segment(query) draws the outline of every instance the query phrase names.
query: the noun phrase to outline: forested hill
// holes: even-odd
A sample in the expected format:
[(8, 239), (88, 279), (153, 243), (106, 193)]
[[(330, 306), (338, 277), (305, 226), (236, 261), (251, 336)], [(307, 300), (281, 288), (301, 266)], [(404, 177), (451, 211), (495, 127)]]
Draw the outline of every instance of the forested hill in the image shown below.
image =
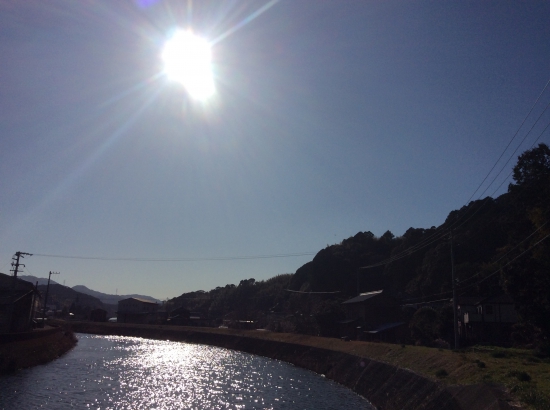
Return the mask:
[(451, 212), (443, 225), (426, 229), (422, 228), (409, 228), (402, 236), (396, 237), (389, 230), (379, 238), (370, 232), (360, 232), (336, 245), (329, 246), (318, 253), (313, 260), (297, 270), (290, 284), (294, 290), (309, 291), (339, 291), (348, 296), (367, 291), (385, 289), (399, 298), (429, 298), (451, 290), (451, 232), (456, 276), (461, 286), (472, 285), (467, 289), (474, 294), (491, 292), (493, 287), (499, 285), (498, 277), (494, 275), (495, 280), (488, 279), (473, 286), (480, 279), (491, 273), (492, 263), (500, 254), (501, 250), (508, 242), (514, 224), (507, 214), (510, 208), (510, 196), (506, 194), (496, 199), (488, 198), (473, 202), (458, 211)]
[(327, 311), (328, 300), (314, 304), (312, 299), (299, 298), (288, 290), (306, 292), (337, 292), (331, 302), (338, 303), (360, 292), (382, 289), (405, 302), (423, 302), (451, 297), (451, 242), (453, 250), (454, 266), (459, 294), (471, 296), (488, 296), (506, 291), (513, 297), (523, 318), (550, 333), (550, 253), (550, 161), (550, 149), (544, 143), (522, 154), (514, 168), (514, 183), (510, 184), (508, 192), (495, 199), (489, 197), (472, 202), (460, 209), (451, 212), (441, 226), (428, 228), (410, 228), (400, 237), (388, 231), (378, 238), (370, 232), (362, 232), (318, 252), (311, 262), (306, 263), (292, 275), (284, 275), (265, 281), (243, 280), (238, 286), (229, 285), (206, 292), (185, 294), (170, 301), (173, 306), (180, 305), (221, 317), (230, 314), (244, 318), (256, 317), (271, 307), (282, 310), (307, 312), (313, 315)]

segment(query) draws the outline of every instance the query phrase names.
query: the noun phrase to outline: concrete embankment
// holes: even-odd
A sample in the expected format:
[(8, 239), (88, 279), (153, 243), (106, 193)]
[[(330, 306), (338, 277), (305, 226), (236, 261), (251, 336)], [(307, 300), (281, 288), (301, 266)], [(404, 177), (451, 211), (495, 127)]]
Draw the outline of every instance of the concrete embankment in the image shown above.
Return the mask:
[(435, 410), (445, 409), (460, 410), (488, 410), (511, 409), (502, 391), (497, 388), (480, 384), (465, 386), (447, 386), (409, 370), (346, 351), (359, 342), (344, 342), (339, 340), (296, 335), (240, 330), (138, 325), (118, 324), (105, 324), (78, 322), (71, 325), (75, 332), (110, 335), (133, 336), (210, 345), (241, 351), (280, 360), (314, 371), (347, 387), (364, 397), (380, 410), (416, 409)]
[(1, 335), (0, 340), (0, 374), (5, 374), (13, 372), (19, 369), (26, 368), (49, 362), (57, 358), (75, 346), (77, 341), (72, 331), (68, 329), (64, 329), (60, 327), (54, 327), (23, 333)]

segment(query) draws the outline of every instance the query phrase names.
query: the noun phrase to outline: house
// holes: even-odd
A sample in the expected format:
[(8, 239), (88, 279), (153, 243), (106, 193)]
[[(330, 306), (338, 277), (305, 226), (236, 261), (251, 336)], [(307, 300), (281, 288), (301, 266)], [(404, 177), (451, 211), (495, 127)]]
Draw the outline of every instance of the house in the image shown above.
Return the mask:
[(214, 324), (213, 320), (209, 319), (207, 314), (199, 312), (190, 312), (189, 321), (189, 326), (204, 327), (212, 327), (215, 325)]
[(458, 307), (460, 336), (464, 343), (473, 344), (477, 343), (508, 346), (512, 342), (510, 338), (512, 327), (518, 320), (518, 315), (514, 307), (514, 302), (510, 295), (504, 294), (501, 294), (488, 297), (464, 297), (458, 299)]
[(399, 342), (404, 338), (406, 330), (405, 323), (400, 320), (401, 316), (400, 306), (395, 299), (387, 294), (382, 290), (363, 293), (342, 303), (346, 313), (346, 319), (340, 323), (340, 336), (354, 339), (375, 340), (389, 342)]
[(154, 323), (156, 320), (156, 314), (159, 307), (157, 303), (149, 300), (131, 297), (126, 299), (121, 300), (118, 302), (117, 321), (119, 323), (128, 323), (145, 324)]
[(189, 325), (190, 319), (190, 311), (182, 306), (176, 308), (169, 312), (167, 323), (173, 325), (185, 326)]
[(0, 333), (23, 332), (32, 330), (34, 308), (38, 301), (36, 288), (32, 283), (19, 279), (14, 282), (13, 276), (0, 273)]

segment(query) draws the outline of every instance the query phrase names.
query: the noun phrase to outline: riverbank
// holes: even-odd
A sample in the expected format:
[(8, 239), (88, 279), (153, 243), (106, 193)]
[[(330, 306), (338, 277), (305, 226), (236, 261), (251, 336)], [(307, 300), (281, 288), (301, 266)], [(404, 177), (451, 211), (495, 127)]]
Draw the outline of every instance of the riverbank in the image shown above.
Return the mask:
[(288, 362), (324, 375), (328, 378), (348, 387), (369, 400), (379, 409), (482, 409), (503, 409), (518, 408), (520, 400), (525, 404), (524, 408), (548, 408), (546, 385), (550, 368), (550, 362), (534, 357), (531, 352), (508, 349), (478, 349), (457, 352), (421, 347), (351, 341), (347, 342), (337, 339), (313, 337), (304, 335), (224, 329), (76, 322), (72, 324), (74, 332), (110, 335), (134, 336), (212, 345), (246, 352)]
[(59, 357), (76, 345), (77, 341), (73, 333), (70, 329), (59, 327), (51, 327), (53, 328), (40, 329), (30, 332), (7, 335), (2, 335), (4, 339), (0, 341), (0, 374), (6, 374), (11, 373), (17, 370), (47, 363)]

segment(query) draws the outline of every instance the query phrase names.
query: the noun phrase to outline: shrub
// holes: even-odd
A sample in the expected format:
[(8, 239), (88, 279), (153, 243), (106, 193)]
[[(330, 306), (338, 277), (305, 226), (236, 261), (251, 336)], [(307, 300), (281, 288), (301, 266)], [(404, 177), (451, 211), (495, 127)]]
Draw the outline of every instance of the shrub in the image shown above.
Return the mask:
[(448, 376), (448, 372), (444, 369), (440, 369), (435, 372), (436, 377), (440, 378), (444, 378), (444, 377)]
[(516, 385), (511, 388), (511, 392), (516, 394), (520, 399), (524, 403), (531, 406), (535, 409), (550, 409), (550, 403), (549, 398), (539, 391), (531, 384), (522, 383)]
[(500, 351), (496, 351), (492, 353), (491, 356), (495, 358), (503, 358), (507, 357), (507, 354), (504, 352)]
[(486, 366), (486, 364), (482, 361), (478, 359), (476, 359), (475, 362), (479, 368), (485, 368)]
[(450, 344), (446, 341), (442, 339), (438, 338), (440, 339), (437, 339), (433, 342), (435, 347), (437, 347), (441, 349), (450, 349)]
[(414, 314), (409, 324), (412, 338), (416, 341), (415, 345), (421, 345), (428, 346), (432, 345), (434, 340), (439, 338), (440, 334), (440, 328), (441, 326), (439, 314), (433, 309), (429, 307), (422, 307)]
[(513, 371), (509, 371), (506, 375), (509, 377), (514, 377), (518, 379), (519, 381), (523, 382), (527, 382), (531, 380), (531, 376), (526, 372), (525, 371), (511, 370)]

